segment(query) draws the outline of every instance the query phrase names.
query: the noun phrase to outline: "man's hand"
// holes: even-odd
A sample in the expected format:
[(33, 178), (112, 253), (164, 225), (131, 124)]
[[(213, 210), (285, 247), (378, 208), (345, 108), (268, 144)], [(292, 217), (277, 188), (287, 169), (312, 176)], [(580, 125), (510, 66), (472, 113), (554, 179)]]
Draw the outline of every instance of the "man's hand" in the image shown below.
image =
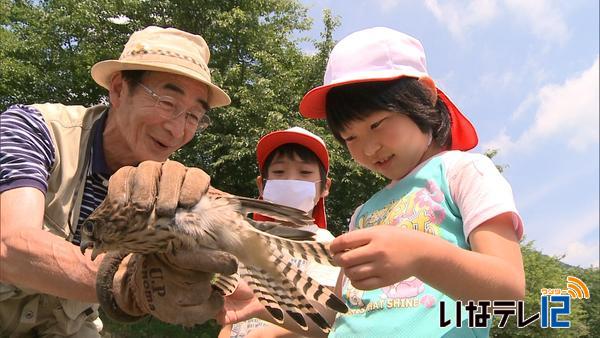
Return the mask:
[(157, 162), (153, 161), (146, 161), (141, 163), (136, 167), (127, 166), (120, 169), (110, 178), (109, 190), (106, 198), (123, 205), (131, 203), (141, 212), (150, 212), (155, 208), (157, 216), (174, 216), (177, 206), (188, 208), (194, 206), (208, 190), (210, 183), (210, 178), (202, 169), (187, 167), (176, 161)]
[[(132, 254), (112, 252), (106, 255), (99, 269), (96, 288), (99, 300), (108, 315), (120, 321), (132, 321), (149, 314), (165, 322), (190, 326), (202, 323), (216, 315), (223, 305), (223, 297), (210, 283), (214, 273), (231, 274), (237, 272), (237, 260), (233, 255), (220, 251), (203, 249), (181, 250), (176, 253)], [(160, 162), (144, 161), (137, 167), (123, 167), (111, 177), (106, 199), (116, 207), (134, 206), (135, 214), (149, 214), (153, 212), (159, 217), (173, 217), (178, 206), (188, 208), (196, 204), (207, 191), (210, 183), (210, 177), (200, 169), (186, 167), (175, 161)], [(87, 245), (82, 241), (82, 251)]]
[(223, 306), (223, 296), (210, 285), (212, 274), (202, 270), (208, 270), (224, 274), (234, 273), (237, 269), (236, 259), (223, 252), (211, 252), (198, 250), (175, 254), (154, 254), (150, 255), (130, 254), (120, 263), (121, 257), (114, 254), (107, 254), (100, 269), (97, 286), (98, 295), (102, 305), (107, 314), (117, 320), (124, 321), (133, 321), (149, 314), (165, 322), (187, 326), (203, 323), (216, 316)]

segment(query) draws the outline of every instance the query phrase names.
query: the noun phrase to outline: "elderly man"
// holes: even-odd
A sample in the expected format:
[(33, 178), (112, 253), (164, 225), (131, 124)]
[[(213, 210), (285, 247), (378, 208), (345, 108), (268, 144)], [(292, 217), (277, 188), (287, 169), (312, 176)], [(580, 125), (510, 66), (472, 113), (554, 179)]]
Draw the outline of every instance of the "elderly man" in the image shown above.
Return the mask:
[(199, 169), (187, 168), (174, 161), (163, 161), (209, 125), (207, 109), (228, 105), (230, 100), (226, 93), (212, 83), (208, 66), (209, 48), (202, 37), (171, 28), (149, 27), (132, 34), (119, 59), (99, 62), (92, 69), (92, 78), (109, 92), (110, 105), (89, 108), (56, 104), (16, 105), (1, 114), (0, 193), (1, 203), (0, 336), (65, 336), (82, 337), (99, 336), (102, 325), (98, 318), (97, 303), (103, 301), (108, 313), (126, 320), (134, 320), (149, 314), (168, 322), (187, 325), (200, 323), (214, 316), (222, 306), (222, 297), (211, 289), (206, 271), (230, 273), (235, 267), (235, 259), (222, 251), (198, 254), (156, 255), (124, 260), (115, 275), (111, 290), (96, 290), (96, 279), (103, 255), (92, 262), (88, 251), (84, 257), (78, 248), (82, 222), (106, 196), (108, 177), (122, 167), (142, 165), (133, 170), (122, 190), (131, 189), (131, 202), (139, 207), (169, 213), (178, 205), (196, 203), (200, 197), (198, 192), (209, 185), (209, 177)]

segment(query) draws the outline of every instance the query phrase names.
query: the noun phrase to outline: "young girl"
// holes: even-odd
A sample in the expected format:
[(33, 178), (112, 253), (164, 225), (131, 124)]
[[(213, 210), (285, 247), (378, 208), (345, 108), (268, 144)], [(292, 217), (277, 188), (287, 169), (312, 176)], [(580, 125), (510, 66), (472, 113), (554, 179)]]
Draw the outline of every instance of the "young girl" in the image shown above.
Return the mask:
[[(450, 337), (487, 336), (490, 328), (469, 328), (463, 306), (461, 321), (457, 322), (455, 300), (511, 300), (523, 298), (525, 281), (519, 242), (524, 227), (516, 210), (510, 187), (488, 158), (479, 154), (463, 152), (476, 146), (478, 138), (472, 125), (427, 74), (424, 51), (419, 41), (405, 34), (386, 28), (378, 27), (353, 33), (339, 42), (331, 52), (323, 85), (308, 92), (300, 104), (300, 111), (307, 118), (326, 118), (333, 135), (347, 148), (354, 160), (361, 165), (390, 179), (391, 183), (357, 208), (351, 220), (350, 232), (335, 239), (330, 246), (336, 262), (344, 269), (336, 287), (351, 310), (336, 317), (332, 337)], [(243, 313), (225, 303), (230, 317)], [(451, 324), (443, 327), (440, 323), (449, 319)]]
[[(317, 241), (329, 242), (335, 238), (327, 229), (325, 206), (325, 199), (329, 193), (331, 181), (328, 177), (329, 165), (329, 155), (324, 141), (318, 136), (300, 127), (294, 127), (284, 130), (274, 131), (262, 137), (257, 144), (256, 150), (257, 162), (260, 174), (257, 178), (257, 185), (261, 198), (269, 201), (303, 210), (314, 217), (315, 224), (301, 229), (314, 232)], [(283, 337), (292, 335), (289, 331), (266, 322), (257, 318), (253, 318), (248, 320), (231, 325), (224, 326), (219, 335), (220, 338), (263, 337)], [(292, 259), (296, 266), (303, 270), (322, 285), (334, 288), (340, 269), (335, 267), (327, 266), (301, 259)], [(271, 220), (264, 216), (255, 214), (253, 219), (260, 220)]]
[(330, 247), (345, 276), (342, 283), (342, 295), (352, 310), (336, 319), (334, 336), (364, 335), (377, 336), (393, 335), (430, 336), (480, 334), (486, 335), (488, 330), (469, 329), (466, 323), (440, 328), (440, 301), (445, 303), (446, 314), (452, 313), (455, 308), (453, 300), (522, 299), (524, 292), (524, 275), (519, 243), (522, 232), (522, 224), (514, 205), (511, 189), (490, 160), (482, 155), (462, 152), (477, 145), (477, 135), (472, 125), (437, 87), (426, 72), (424, 51), (418, 40), (388, 28), (374, 28), (354, 33), (340, 42), (331, 53), (325, 77), (325, 84), (310, 91), (301, 102), (300, 111), (307, 117), (326, 117), (332, 133), (344, 145), (359, 164), (392, 180), (391, 184), (374, 195), (354, 213), (350, 227), (351, 232), (334, 240)]

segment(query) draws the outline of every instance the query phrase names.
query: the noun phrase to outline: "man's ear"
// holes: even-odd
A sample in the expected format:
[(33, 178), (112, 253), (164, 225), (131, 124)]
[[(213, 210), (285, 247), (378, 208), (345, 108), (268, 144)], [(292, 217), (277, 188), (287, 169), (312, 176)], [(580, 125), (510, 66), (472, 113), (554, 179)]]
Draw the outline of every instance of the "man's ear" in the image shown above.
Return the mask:
[(262, 196), (263, 192), (263, 180), (261, 175), (257, 176), (256, 181), (257, 187), (259, 192), (259, 196)]
[(433, 106), (435, 106), (437, 101), (437, 89), (435, 83), (431, 77), (427, 76), (423, 76), (419, 78), (419, 82), (429, 91), (430, 99)]
[(124, 95), (127, 95), (124, 91), (127, 86), (122, 76), (121, 72), (117, 71), (111, 77), (109, 88), (109, 96), (110, 102), (113, 107), (118, 108), (121, 102)]
[(325, 187), (321, 193), (321, 198), (326, 198), (329, 194), (331, 183), (331, 179), (329, 178), (327, 178)]

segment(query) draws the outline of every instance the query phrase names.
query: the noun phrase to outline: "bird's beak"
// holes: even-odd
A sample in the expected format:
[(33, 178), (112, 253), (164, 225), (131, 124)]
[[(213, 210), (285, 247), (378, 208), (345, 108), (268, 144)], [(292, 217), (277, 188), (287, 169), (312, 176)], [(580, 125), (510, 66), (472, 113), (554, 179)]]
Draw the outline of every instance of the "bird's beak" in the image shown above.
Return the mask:
[(102, 253), (98, 248), (94, 247), (93, 248), (91, 256), (91, 260), (94, 261), (98, 255)]
[(82, 239), (80, 243), (80, 249), (82, 254), (84, 255), (87, 248), (92, 248), (94, 247), (94, 243), (93, 242), (88, 240)]

